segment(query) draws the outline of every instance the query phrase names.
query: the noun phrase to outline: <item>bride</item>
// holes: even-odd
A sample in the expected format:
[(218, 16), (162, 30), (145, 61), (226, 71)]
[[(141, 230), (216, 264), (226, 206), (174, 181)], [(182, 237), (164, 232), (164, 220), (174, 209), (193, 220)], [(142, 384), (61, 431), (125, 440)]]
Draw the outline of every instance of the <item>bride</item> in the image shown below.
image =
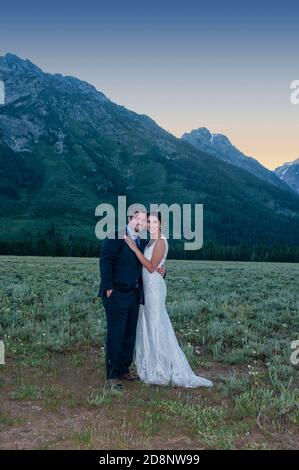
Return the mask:
[(168, 249), (168, 243), (165, 236), (161, 232), (161, 213), (152, 213), (148, 215), (147, 226), (150, 236), (150, 241), (146, 247), (143, 255), (135, 241), (125, 235), (125, 241), (134, 252), (142, 264), (142, 273), (145, 303), (140, 306), (136, 339), (136, 359), (137, 373), (143, 382), (151, 384), (166, 385), (170, 384), (183, 387), (212, 387), (212, 382), (194, 374), (177, 340), (165, 306), (166, 296), (166, 285), (162, 276), (156, 272), (157, 268), (163, 265), (167, 257)]

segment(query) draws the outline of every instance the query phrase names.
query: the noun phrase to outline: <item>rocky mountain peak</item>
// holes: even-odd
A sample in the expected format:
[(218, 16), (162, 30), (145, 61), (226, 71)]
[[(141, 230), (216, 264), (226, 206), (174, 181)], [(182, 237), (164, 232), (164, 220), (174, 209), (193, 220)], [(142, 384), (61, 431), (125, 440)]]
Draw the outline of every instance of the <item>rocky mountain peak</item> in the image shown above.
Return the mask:
[(201, 151), (206, 152), (215, 157), (240, 168), (242, 168), (263, 180), (282, 188), (287, 189), (286, 185), (281, 183), (281, 181), (273, 171), (269, 170), (262, 165), (255, 159), (242, 153), (238, 148), (233, 145), (227, 136), (217, 133), (211, 133), (206, 127), (202, 127), (193, 130), (189, 133), (184, 133), (181, 139), (188, 142)]
[(276, 168), (275, 172), (278, 177), (287, 184), (295, 191), (299, 194), (299, 157), (293, 161), (284, 163), (284, 164)]
[(39, 75), (43, 73), (41, 69), (37, 66), (27, 59), (22, 59), (16, 55), (8, 52), (5, 56), (0, 57), (0, 69), (4, 72), (25, 73), (34, 73)]
[(96, 88), (88, 83), (71, 76), (64, 76), (61, 74), (53, 74), (47, 73), (27, 59), (22, 59), (12, 53), (8, 53), (4, 56), (0, 57), (0, 79), (4, 82), (5, 86), (6, 104), (27, 96), (36, 97), (43, 89), (51, 87), (62, 92), (92, 94), (95, 100), (108, 100), (104, 94), (96, 90)]

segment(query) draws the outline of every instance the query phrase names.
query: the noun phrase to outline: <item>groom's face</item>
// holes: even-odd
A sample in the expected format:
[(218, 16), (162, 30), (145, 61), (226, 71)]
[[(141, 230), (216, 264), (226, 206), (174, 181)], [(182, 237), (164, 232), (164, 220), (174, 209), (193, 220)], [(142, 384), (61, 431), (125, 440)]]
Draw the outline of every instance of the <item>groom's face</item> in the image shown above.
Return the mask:
[(140, 232), (146, 228), (147, 224), (147, 216), (146, 214), (142, 212), (139, 212), (135, 214), (134, 215), (130, 221), (129, 224), (132, 229), (139, 233)]

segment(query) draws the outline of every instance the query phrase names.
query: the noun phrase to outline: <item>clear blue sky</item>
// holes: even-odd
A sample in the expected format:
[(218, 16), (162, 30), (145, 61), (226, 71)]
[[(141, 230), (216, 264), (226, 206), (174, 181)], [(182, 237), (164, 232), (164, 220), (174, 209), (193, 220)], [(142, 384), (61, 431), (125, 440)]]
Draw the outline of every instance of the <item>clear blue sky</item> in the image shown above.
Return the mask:
[(298, 129), (299, 125), (299, 106), (290, 105), (290, 82), (299, 78), (299, 2), (289, 1), (277, 3), (270, 0), (241, 2), (233, 1), (158, 1), (112, 0), (108, 2), (87, 0), (77, 3), (66, 0), (46, 2), (9, 0), (0, 6), (0, 55), (10, 52), (29, 59), (47, 71), (73, 75), (92, 83), (114, 101), (138, 112), (148, 114), (160, 125), (178, 136), (194, 128), (206, 126), (213, 132), (225, 133), (241, 150), (257, 158), (265, 165), (272, 168), (299, 155)]

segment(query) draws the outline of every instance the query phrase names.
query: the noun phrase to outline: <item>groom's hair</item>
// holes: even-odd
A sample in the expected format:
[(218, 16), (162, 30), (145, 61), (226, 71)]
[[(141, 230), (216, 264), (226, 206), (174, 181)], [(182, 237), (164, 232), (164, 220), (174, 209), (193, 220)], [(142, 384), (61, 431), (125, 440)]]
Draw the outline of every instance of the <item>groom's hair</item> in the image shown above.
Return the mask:
[(128, 217), (128, 218), (130, 222), (133, 218), (135, 216), (140, 213), (144, 213), (146, 216), (147, 214), (146, 210), (142, 209), (139, 209), (135, 211), (134, 214), (130, 214)]

